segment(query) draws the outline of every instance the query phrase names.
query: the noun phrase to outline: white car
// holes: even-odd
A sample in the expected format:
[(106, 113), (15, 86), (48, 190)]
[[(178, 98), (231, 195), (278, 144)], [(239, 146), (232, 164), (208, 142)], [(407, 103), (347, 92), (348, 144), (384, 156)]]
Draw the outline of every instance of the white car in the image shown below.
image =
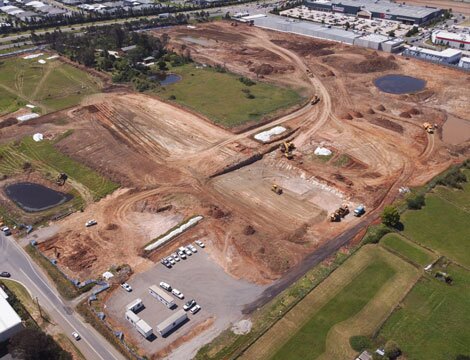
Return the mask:
[(79, 332), (73, 332), (72, 335), (76, 341), (78, 341), (82, 338), (81, 337), (78, 333)]
[(184, 299), (184, 297), (183, 293), (182, 293), (178, 290), (177, 289), (173, 289), (172, 291), (173, 292), (171, 293), (180, 299)]
[(178, 256), (179, 254), (180, 258), (185, 260), (186, 258), (187, 260), (187, 257), (185, 253), (184, 252), (180, 250), (179, 252), (178, 250)]
[(190, 245), (188, 246), (190, 250), (194, 253), (197, 253), (197, 251), (196, 247), (192, 246), (194, 245)]
[(171, 257), (171, 256), (166, 259), (173, 265), (177, 264), (176, 263), (174, 259)]
[(159, 286), (165, 290), (171, 292), (172, 288), (170, 285), (164, 282), (160, 282)]
[(127, 283), (123, 283), (122, 285), (121, 283), (121, 287), (128, 292), (131, 292), (132, 291), (132, 287)]
[(195, 242), (199, 247), (204, 248), (205, 248), (205, 244), (201, 241), (200, 240), (196, 240)]
[(176, 253), (175, 253), (171, 255), (173, 259), (177, 262), (181, 261), (180, 260), (180, 259)]
[(197, 304), (191, 308), (190, 311), (193, 314), (197, 313), (201, 308), (201, 306)]
[(193, 255), (192, 254), (192, 252), (187, 246), (184, 250), (185, 254), (189, 256)]
[(95, 220), (90, 220), (86, 222), (85, 225), (86, 227), (90, 227), (96, 225), (97, 223), (97, 221)]

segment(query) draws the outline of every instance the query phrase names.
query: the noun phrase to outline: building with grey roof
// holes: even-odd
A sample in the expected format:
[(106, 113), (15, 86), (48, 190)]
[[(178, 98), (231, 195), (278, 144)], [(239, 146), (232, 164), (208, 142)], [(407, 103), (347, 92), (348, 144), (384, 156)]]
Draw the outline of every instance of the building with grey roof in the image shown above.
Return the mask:
[(399, 21), (406, 24), (414, 24), (418, 25), (425, 24), (439, 17), (442, 13), (441, 9), (425, 6), (417, 6), (391, 2), (387, 0), (305, 0), (304, 5), (313, 10), (326, 11), (355, 15), (359, 17), (368, 18), (377, 18), (389, 20)]

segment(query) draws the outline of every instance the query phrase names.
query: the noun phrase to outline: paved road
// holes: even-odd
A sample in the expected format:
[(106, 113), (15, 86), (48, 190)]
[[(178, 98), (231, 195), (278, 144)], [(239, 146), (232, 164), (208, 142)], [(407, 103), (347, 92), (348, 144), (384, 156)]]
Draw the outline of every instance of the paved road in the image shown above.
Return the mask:
[[(78, 314), (74, 312), (73, 307), (59, 296), (42, 271), (36, 264), (31, 261), (26, 253), (15, 241), (12, 237), (6, 237), (0, 232), (0, 271), (9, 271), (12, 275), (12, 279), (19, 281), (26, 286), (34, 298), (38, 298), (40, 304), (47, 312), (51, 318), (77, 346), (86, 358), (90, 360), (110, 360), (115, 359), (120, 360), (125, 358), (115, 349), (98, 333), (89, 325), (83, 322)], [(78, 331), (82, 337), (82, 340), (75, 342), (70, 334), (74, 331)]]

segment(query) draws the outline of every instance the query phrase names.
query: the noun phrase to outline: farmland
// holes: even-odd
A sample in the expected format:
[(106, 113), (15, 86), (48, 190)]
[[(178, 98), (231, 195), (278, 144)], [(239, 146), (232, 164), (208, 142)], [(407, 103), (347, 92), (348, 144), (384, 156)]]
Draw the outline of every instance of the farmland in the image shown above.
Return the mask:
[(397, 234), (387, 234), (382, 238), (381, 243), (383, 245), (388, 249), (394, 251), (408, 259), (414, 263), (423, 267), (431, 263), (431, 262), (437, 257), (425, 249), (405, 239)]
[(181, 76), (181, 81), (166, 86), (157, 93), (163, 97), (171, 100), (173, 95), (176, 102), (206, 116), (216, 123), (228, 128), (236, 127), (249, 122), (255, 123), (277, 111), (295, 105), (301, 101), (301, 97), (294, 91), (260, 82), (254, 82), (249, 87), (239, 80), (240, 76), (207, 68), (197, 67), (191, 64), (181, 66), (172, 68), (172, 72)]

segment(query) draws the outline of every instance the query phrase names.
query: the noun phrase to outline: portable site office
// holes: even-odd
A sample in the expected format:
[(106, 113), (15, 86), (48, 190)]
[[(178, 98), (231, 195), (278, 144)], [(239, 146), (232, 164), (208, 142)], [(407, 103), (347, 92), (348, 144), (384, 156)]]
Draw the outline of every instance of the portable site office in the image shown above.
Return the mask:
[(163, 290), (161, 289), (156, 285), (153, 285), (149, 287), (149, 292), (150, 294), (161, 302), (170, 309), (175, 306), (175, 304), (174, 299)]

